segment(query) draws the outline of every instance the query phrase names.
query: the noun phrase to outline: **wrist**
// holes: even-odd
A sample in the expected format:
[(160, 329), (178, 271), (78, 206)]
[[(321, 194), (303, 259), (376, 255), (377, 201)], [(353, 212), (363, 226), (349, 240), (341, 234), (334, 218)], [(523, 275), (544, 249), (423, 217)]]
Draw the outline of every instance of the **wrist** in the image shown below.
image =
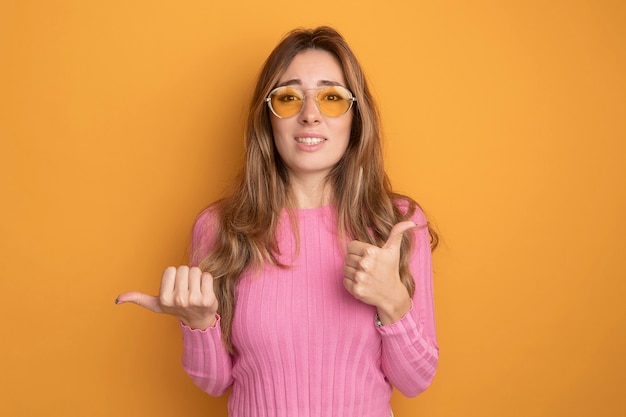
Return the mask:
[(215, 327), (217, 320), (217, 315), (213, 315), (213, 316), (201, 319), (202, 320), (180, 320), (182, 324), (194, 330), (205, 330), (209, 328)]
[(375, 321), (378, 326), (382, 326), (392, 324), (396, 322), (405, 316), (410, 309), (412, 304), (407, 292), (406, 296), (394, 302), (392, 302), (387, 305), (378, 307), (377, 310), (376, 320)]

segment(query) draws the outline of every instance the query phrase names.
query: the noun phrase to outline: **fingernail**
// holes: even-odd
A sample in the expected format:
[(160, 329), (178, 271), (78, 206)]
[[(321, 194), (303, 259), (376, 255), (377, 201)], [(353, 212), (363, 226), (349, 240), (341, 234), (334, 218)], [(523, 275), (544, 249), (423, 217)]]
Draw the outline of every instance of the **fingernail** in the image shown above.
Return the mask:
[(116, 306), (117, 304), (121, 304), (121, 303), (116, 297), (115, 302)]

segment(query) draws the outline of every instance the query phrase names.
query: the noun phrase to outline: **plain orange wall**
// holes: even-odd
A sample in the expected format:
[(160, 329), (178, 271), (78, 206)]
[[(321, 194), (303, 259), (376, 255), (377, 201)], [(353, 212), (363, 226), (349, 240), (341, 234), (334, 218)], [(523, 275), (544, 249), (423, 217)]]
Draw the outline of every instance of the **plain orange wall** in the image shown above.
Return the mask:
[(626, 3), (622, 1), (327, 1), (308, 2), (186, 1), (0, 1), (0, 313), (2, 341), (0, 358), (1, 416), (226, 416), (226, 398), (213, 399), (194, 387), (180, 366), (181, 339), (175, 320), (113, 303), (118, 292), (133, 289), (156, 293), (162, 268), (185, 262), (190, 229), (196, 213), (219, 196), (241, 162), (243, 113), (261, 62), (285, 32), (296, 26), (335, 25), (347, 37), (366, 69), (380, 103), (385, 127), (388, 171), (397, 189), (418, 199), (440, 228), (444, 241), (435, 256), (436, 303), (441, 356), (439, 372), (432, 387), (416, 400), (394, 395), (393, 406), (397, 417), (608, 416), (626, 416), (626, 301)]

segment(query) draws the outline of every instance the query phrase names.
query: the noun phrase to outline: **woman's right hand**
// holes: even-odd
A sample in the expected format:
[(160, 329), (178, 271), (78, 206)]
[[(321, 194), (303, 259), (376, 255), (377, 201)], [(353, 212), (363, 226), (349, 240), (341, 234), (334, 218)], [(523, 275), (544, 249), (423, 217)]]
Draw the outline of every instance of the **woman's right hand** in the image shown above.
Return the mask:
[(215, 325), (217, 317), (218, 302), (213, 289), (213, 276), (207, 272), (203, 272), (197, 267), (180, 266), (179, 268), (171, 267), (165, 269), (162, 278), (159, 296), (153, 296), (133, 291), (120, 294), (116, 300), (116, 304), (131, 302), (154, 312), (168, 314), (177, 318), (184, 324), (194, 329), (204, 330)]

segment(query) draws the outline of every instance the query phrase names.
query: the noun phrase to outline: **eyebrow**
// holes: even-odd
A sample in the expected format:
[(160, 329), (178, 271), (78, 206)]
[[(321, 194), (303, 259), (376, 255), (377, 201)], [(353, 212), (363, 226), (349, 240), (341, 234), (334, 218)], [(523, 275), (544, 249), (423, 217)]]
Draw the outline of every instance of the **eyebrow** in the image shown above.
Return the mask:
[[(299, 79), (292, 79), (280, 83), (276, 86), (279, 87), (290, 85), (303, 85), (302, 81)], [(316, 84), (319, 86), (342, 86), (342, 84), (338, 82), (334, 81), (326, 80), (321, 80)]]

